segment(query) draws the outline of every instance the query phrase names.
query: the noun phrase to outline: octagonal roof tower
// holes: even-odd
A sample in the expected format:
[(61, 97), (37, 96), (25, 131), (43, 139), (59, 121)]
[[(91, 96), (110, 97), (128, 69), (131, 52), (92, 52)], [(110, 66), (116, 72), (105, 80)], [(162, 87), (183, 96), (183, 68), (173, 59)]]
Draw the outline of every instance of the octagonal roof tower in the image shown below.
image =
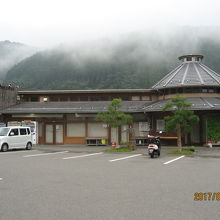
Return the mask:
[(201, 55), (184, 55), (179, 57), (179, 59), (182, 63), (175, 69), (168, 74), (161, 80), (153, 86), (152, 87), (153, 89), (157, 89), (157, 90), (169, 88), (184, 87), (207, 87), (205, 86), (212, 87), (220, 86), (220, 75), (215, 72), (203, 64), (202, 63), (203, 56)]

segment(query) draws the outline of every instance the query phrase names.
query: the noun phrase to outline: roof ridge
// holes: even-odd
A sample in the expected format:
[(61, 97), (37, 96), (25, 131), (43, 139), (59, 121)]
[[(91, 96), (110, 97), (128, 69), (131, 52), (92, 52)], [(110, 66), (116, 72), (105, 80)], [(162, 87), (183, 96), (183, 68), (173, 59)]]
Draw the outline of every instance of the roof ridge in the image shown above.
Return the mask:
[(189, 63), (187, 63), (187, 66), (185, 71), (184, 74), (181, 84), (183, 85), (188, 71), (189, 67)]
[(166, 82), (164, 86), (165, 86), (178, 74), (176, 73), (180, 73), (179, 72), (183, 67), (185, 65), (183, 65), (177, 70), (176, 70), (172, 77), (169, 79), (170, 80)]
[[(216, 77), (214, 76), (209, 72), (210, 70), (213, 71), (207, 67), (208, 71), (209, 70), (208, 72), (205, 67), (207, 66), (203, 65), (205, 66), (201, 65), (200, 65), (204, 71), (208, 73), (208, 75), (209, 75), (216, 81), (218, 81), (217, 82), (220, 86), (220, 82), (217, 78), (216, 80)], [(215, 74), (217, 74), (216, 72)]]
[(157, 83), (153, 86), (151, 87), (154, 88), (158, 85), (163, 81), (165, 80), (163, 79), (165, 79), (171, 75), (175, 72), (178, 70), (176, 69), (179, 69), (182, 65), (183, 67), (183, 63), (182, 63), (173, 70), (167, 74)]
[(199, 77), (201, 83), (204, 84), (204, 82), (202, 78), (200, 72), (199, 74), (198, 68), (197, 68), (195, 63), (193, 63), (193, 65)]
[(220, 77), (220, 75), (218, 73), (211, 69), (207, 66), (201, 63), (200, 64), (200, 65), (206, 68), (214, 74), (219, 77)]

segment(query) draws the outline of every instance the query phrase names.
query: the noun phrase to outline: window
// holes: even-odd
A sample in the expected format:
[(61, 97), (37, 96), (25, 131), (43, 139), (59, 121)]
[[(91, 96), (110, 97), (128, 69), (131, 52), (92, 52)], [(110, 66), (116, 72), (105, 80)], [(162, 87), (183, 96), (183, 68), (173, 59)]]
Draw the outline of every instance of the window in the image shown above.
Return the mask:
[(164, 92), (165, 95), (169, 94), (169, 89), (165, 89)]
[(91, 137), (106, 137), (108, 136), (107, 131), (108, 131), (107, 129), (103, 123), (88, 123), (88, 136)]
[(182, 88), (178, 88), (177, 91), (177, 93), (183, 93), (183, 89)]
[(214, 89), (209, 89), (208, 92), (210, 93), (214, 93)]
[(140, 96), (132, 96), (132, 101), (139, 101), (140, 100)]
[(192, 57), (187, 57), (187, 61), (192, 61)]
[(183, 92), (188, 93), (193, 93), (193, 89), (191, 88), (185, 88), (185, 91)]
[(200, 93), (201, 91), (201, 89), (199, 88), (193, 88), (192, 91), (194, 93)]
[(59, 100), (58, 97), (54, 96), (49, 98), (51, 99), (49, 100), (54, 101), (58, 101)]
[(28, 127), (27, 132), (29, 136), (30, 133), (30, 129)]
[(123, 99), (121, 100), (129, 101), (129, 96), (125, 96), (121, 98)]
[(67, 137), (84, 137), (85, 135), (85, 123), (69, 123), (68, 121), (67, 126)]
[(29, 100), (29, 98), (30, 97), (27, 96), (23, 97), (23, 100), (26, 102), (30, 101)]
[(142, 96), (142, 100), (145, 101), (149, 101), (150, 99), (150, 97), (148, 96)]
[(38, 102), (38, 97), (31, 97), (31, 102)]
[(110, 96), (110, 100), (117, 99), (121, 98), (118, 96)]
[(156, 130), (157, 132), (161, 131), (165, 131), (165, 121), (162, 119), (158, 120), (156, 122)]
[(81, 96), (80, 99), (80, 101), (88, 101), (88, 97), (85, 96)]
[(172, 88), (171, 90), (170, 88), (170, 94), (174, 94), (178, 92), (177, 91), (176, 88)]
[(78, 97), (74, 96), (71, 96), (70, 99), (72, 101), (78, 101)]
[(26, 128), (21, 128), (20, 131), (20, 135), (27, 135), (27, 131)]
[(68, 98), (65, 96), (61, 97), (60, 96), (60, 101), (68, 101)]
[(90, 98), (92, 102), (93, 101), (98, 101), (99, 99), (99, 98), (95, 96)]
[(101, 101), (105, 101), (108, 100), (108, 97), (102, 96), (100, 98)]
[(9, 136), (18, 136), (18, 129), (11, 129), (10, 134), (9, 132)]

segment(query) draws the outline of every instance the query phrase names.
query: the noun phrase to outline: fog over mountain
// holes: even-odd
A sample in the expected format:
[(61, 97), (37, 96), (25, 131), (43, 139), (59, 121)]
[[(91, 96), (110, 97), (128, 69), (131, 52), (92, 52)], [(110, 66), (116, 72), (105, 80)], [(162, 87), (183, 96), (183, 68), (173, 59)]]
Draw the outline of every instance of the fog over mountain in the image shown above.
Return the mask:
[(5, 41), (0, 41), (0, 80), (3, 80), (7, 71), (22, 60), (32, 55), (36, 52), (36, 48), (31, 47), (20, 43), (15, 42), (11, 42), (7, 40)]
[(220, 72), (220, 27), (187, 27), (175, 27), (168, 29), (140, 31), (122, 35), (118, 37), (101, 39), (92, 41), (79, 41), (74, 44), (62, 44), (52, 49), (39, 52), (15, 65), (13, 68), (8, 71), (6, 78), (7, 83), (12, 83), (28, 89), (81, 89), (142, 88), (149, 88), (175, 67), (179, 64), (178, 57), (184, 54), (201, 54), (205, 56), (204, 63), (214, 70)]

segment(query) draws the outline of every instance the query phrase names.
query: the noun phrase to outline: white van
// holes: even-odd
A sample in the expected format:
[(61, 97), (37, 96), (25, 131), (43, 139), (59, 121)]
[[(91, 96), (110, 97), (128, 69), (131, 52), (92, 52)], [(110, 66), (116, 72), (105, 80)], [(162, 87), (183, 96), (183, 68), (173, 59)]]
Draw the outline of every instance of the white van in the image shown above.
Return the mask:
[(15, 127), (0, 127), (0, 143), (1, 151), (5, 152), (6, 151), (10, 149), (24, 148), (28, 150), (30, 150), (32, 147), (32, 137), (31, 132), (29, 127), (25, 127), (17, 126)]

